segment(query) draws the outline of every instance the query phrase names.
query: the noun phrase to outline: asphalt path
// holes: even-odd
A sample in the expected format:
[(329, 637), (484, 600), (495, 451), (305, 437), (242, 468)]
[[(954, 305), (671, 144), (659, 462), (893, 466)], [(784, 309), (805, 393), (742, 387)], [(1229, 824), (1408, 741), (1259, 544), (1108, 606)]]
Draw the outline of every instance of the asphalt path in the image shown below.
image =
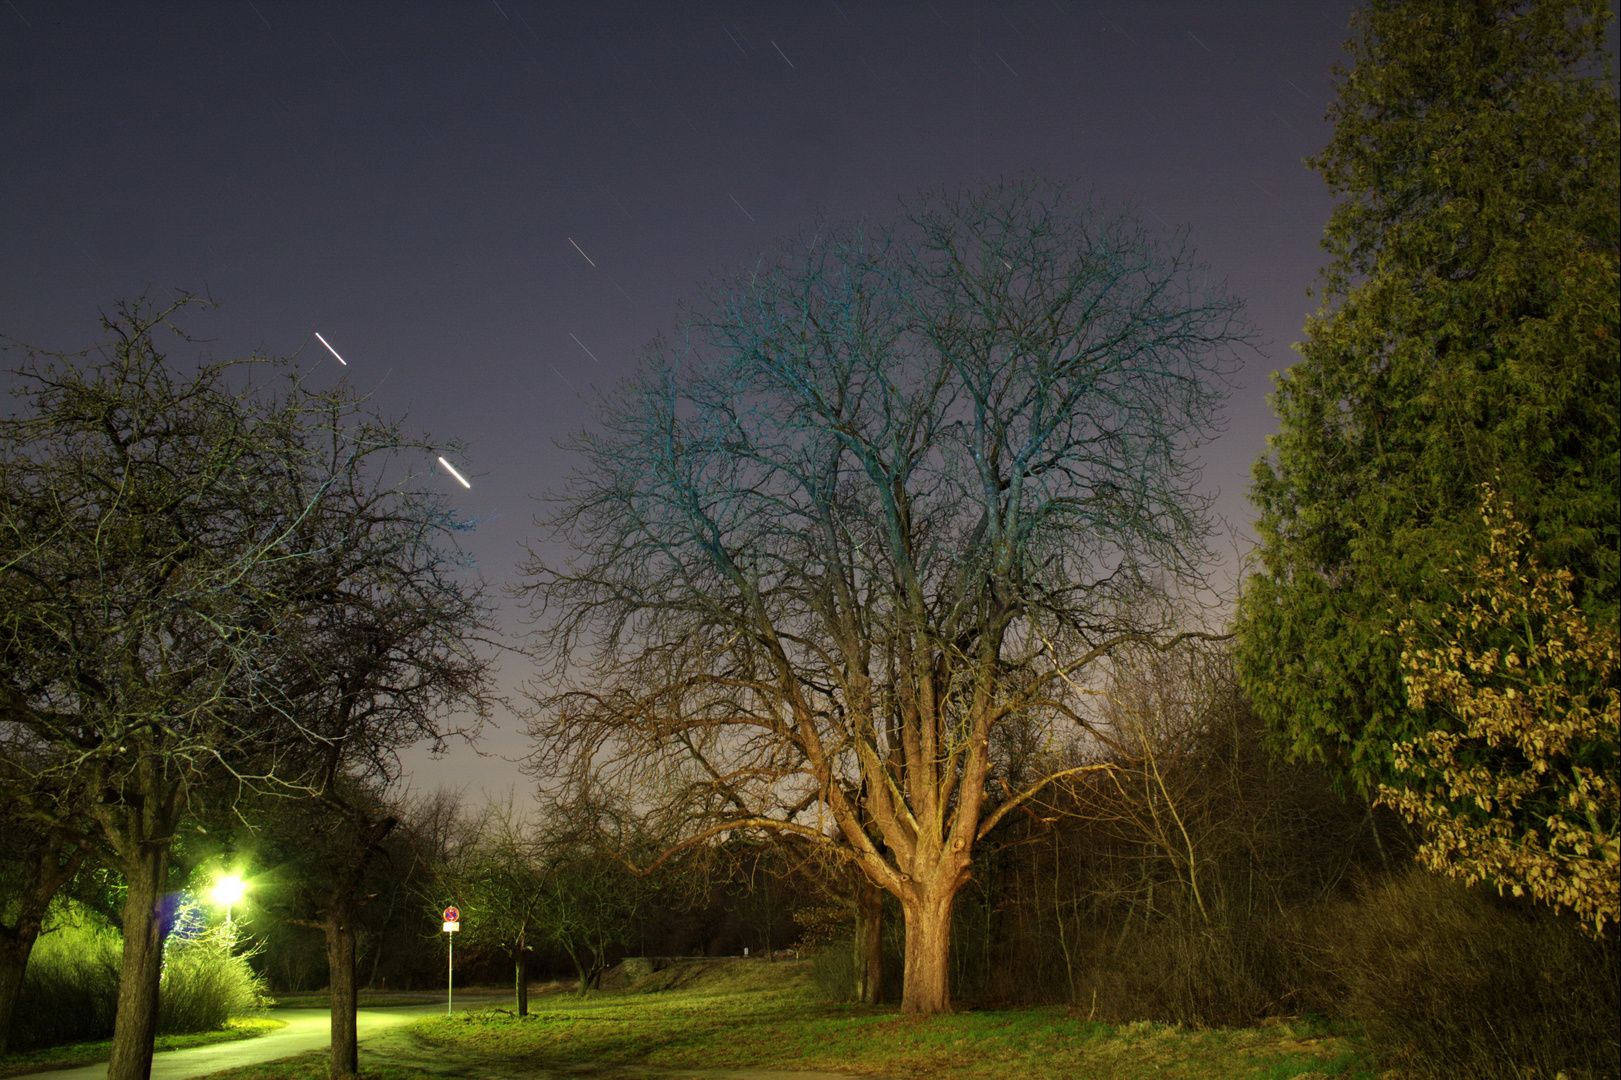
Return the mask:
[[(330, 1045), (330, 1013), (321, 1009), (273, 1009), (263, 1015), (287, 1022), (287, 1026), (257, 1037), (206, 1046), (156, 1053), (153, 1058), (152, 1080), (185, 1080), (225, 1069), (262, 1063), (311, 1051), (327, 1049)], [(357, 1030), (363, 1045), (367, 1037), (423, 1016), (443, 1014), (444, 1005), (415, 1005), (358, 1009)], [(105, 1080), (108, 1065), (103, 1064), (37, 1074), (50, 1080)]]

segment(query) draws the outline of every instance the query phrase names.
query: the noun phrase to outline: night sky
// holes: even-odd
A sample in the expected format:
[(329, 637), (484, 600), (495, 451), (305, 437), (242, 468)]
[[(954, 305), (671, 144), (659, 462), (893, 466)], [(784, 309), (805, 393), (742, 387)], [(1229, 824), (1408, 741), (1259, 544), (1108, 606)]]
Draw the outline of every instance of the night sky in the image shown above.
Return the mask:
[[(238, 0), (150, 5), (0, 0), (0, 334), (46, 348), (82, 348), (96, 339), (96, 316), (122, 298), (205, 292), (222, 306), (186, 323), (206, 344), (176, 349), (174, 359), (292, 353), (335, 380), (341, 370), (312, 335), (320, 331), (351, 365), (341, 373), (434, 438), (467, 440), (470, 492), (439, 474), (459, 511), (485, 519), (467, 546), (493, 585), (512, 582), (541, 492), (557, 485), (572, 465), (553, 441), (592, 421), (588, 398), (630, 374), (641, 345), (673, 323), (678, 300), (817, 219), (891, 218), (900, 199), (928, 188), (961, 189), (1030, 170), (1092, 190), (1104, 205), (1132, 204), (1150, 226), (1188, 226), (1202, 259), (1244, 299), (1266, 342), (1237, 378), (1227, 434), (1206, 450), (1206, 481), (1239, 534), (1248, 519), (1247, 472), (1274, 426), (1265, 401), (1271, 372), (1291, 364), (1323, 253), (1318, 242), (1332, 202), (1322, 181), (1301, 163), (1330, 137), (1324, 119), (1352, 4), (1167, 2), (867, 3), (859, 0), (741, 3), (491, 0), (325, 4)], [(526, 792), (531, 784), (509, 762), (459, 749), (438, 763), (410, 755), (413, 787)], [(484, 743), (493, 755), (522, 753), (519, 726), (506, 718)], [(501, 680), (510, 693), (526, 676), (520, 663), (507, 662)]]

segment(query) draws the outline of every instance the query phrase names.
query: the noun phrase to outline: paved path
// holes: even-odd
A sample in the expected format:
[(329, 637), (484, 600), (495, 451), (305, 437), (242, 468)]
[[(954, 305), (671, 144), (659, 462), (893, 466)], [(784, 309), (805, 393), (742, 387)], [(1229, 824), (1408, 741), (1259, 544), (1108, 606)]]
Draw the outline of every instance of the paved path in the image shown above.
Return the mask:
[[(229, 1068), (262, 1063), (315, 1050), (325, 1050), (330, 1044), (330, 1015), (325, 1009), (271, 1009), (264, 1015), (287, 1022), (287, 1026), (262, 1036), (207, 1046), (157, 1053), (153, 1057), (152, 1080), (184, 1080)], [(357, 1029), (363, 1046), (367, 1037), (422, 1016), (443, 1012), (443, 1005), (413, 1005), (382, 1008), (363, 1008), (357, 1011)], [(105, 1080), (107, 1065), (103, 1064), (37, 1074), (44, 1080)]]

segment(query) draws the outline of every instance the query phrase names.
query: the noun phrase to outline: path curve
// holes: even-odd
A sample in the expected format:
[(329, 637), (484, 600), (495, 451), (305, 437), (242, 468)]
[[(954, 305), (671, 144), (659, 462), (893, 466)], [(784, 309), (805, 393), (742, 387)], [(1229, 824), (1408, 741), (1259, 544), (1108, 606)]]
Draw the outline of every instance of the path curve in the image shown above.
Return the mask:
[[(330, 1045), (330, 1014), (325, 1009), (271, 1009), (263, 1015), (287, 1022), (287, 1026), (260, 1036), (231, 1042), (157, 1053), (153, 1056), (152, 1080), (185, 1080), (230, 1068), (258, 1064), (311, 1051), (325, 1051)], [(363, 1008), (357, 1011), (357, 1030), (363, 1046), (367, 1038), (417, 1018), (443, 1011), (443, 1006), (413, 1005), (381, 1008)], [(106, 1080), (107, 1063), (37, 1074), (53, 1080)]]

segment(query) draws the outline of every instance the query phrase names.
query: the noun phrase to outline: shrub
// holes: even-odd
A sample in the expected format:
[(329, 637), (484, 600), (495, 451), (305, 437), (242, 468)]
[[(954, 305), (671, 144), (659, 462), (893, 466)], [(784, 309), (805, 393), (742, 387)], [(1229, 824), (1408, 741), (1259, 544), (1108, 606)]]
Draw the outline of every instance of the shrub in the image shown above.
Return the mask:
[[(853, 941), (849, 938), (822, 942), (804, 951), (811, 963), (812, 981), (819, 996), (830, 1002), (849, 1002), (855, 999), (855, 962)], [(883, 948), (883, 1000), (899, 1000), (902, 987), (904, 963), (904, 941), (898, 919), (886, 914)]]
[(1344, 905), (1326, 947), (1340, 985), (1339, 1013), (1361, 1022), (1374, 1049), (1414, 1076), (1519, 1080), (1532, 1077), (1609, 1077), (1621, 1074), (1621, 1002), (1617, 942), (1613, 932), (1596, 941), (1582, 932), (1576, 918), (1450, 881), (1416, 868), (1373, 886), (1357, 903)]
[(1135, 1006), (1129, 1010), (1133, 1017), (1197, 1027), (1246, 1026), (1277, 1012), (1289, 996), (1290, 959), (1276, 919), (1221, 920), (1202, 927), (1190, 919), (1174, 919), (1135, 928), (1135, 942), (1128, 939), (1115, 964), (1134, 988)]
[(186, 941), (171, 941), (167, 948), (159, 998), (159, 1031), (163, 1033), (184, 1033), (217, 1030), (231, 1018), (261, 1011), (265, 1002), (265, 985), (262, 977), (253, 972), (245, 956), (229, 953), (218, 935), (210, 934)]
[(11, 1049), (18, 1052), (54, 1045), (109, 1038), (112, 1031), (121, 957), (121, 940), (117, 932), (103, 924), (71, 917), (40, 937), (30, 957), (12, 1026)]
[(834, 1002), (844, 1002), (853, 999), (855, 983), (855, 971), (852, 942), (848, 940), (836, 940), (817, 945), (810, 950), (813, 982), (819, 995), (826, 1000)]
[[(13, 1024), (11, 1049), (18, 1052), (64, 1044), (105, 1040), (112, 1036), (117, 1000), (122, 943), (117, 931), (89, 915), (70, 907), (52, 931), (41, 936), (31, 955)], [(222, 1028), (228, 1019), (262, 1010), (265, 1000), (263, 980), (251, 971), (245, 956), (227, 954), (217, 933), (190, 938), (172, 937), (166, 947), (160, 995), (159, 1032), (164, 1034), (206, 1031)]]
[(1199, 1028), (1252, 1026), (1268, 1018), (1318, 1011), (1302, 991), (1312, 980), (1310, 950), (1300, 943), (1310, 935), (1309, 908), (1284, 912), (1213, 911), (1209, 923), (1173, 910), (1153, 920), (1133, 920), (1118, 928), (1098, 927), (1077, 943), (1071, 1006), (1084, 1018), (1116, 1022), (1149, 1021)]

